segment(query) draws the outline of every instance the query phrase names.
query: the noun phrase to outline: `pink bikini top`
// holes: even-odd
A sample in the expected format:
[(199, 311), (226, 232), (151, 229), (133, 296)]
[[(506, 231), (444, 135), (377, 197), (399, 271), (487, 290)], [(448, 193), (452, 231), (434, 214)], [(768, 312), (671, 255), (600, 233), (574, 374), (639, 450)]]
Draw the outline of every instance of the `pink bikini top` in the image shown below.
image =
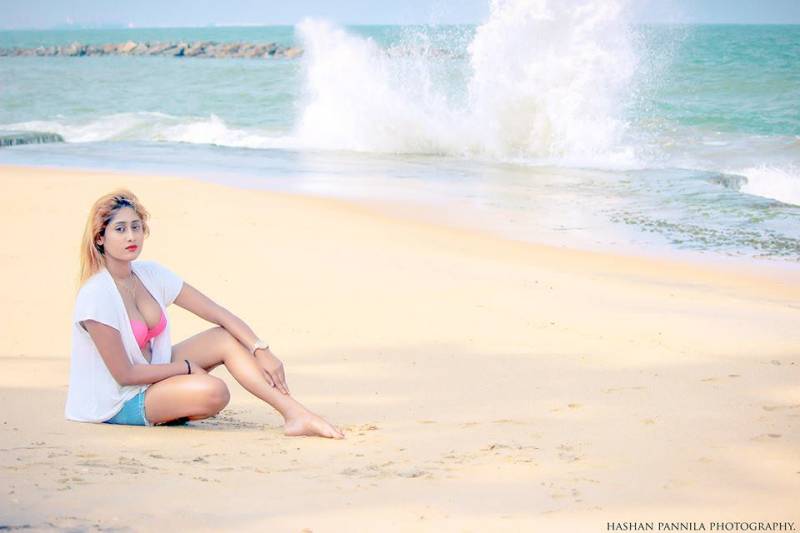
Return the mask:
[(133, 332), (137, 342), (140, 348), (144, 348), (149, 341), (163, 332), (167, 324), (166, 316), (162, 310), (159, 323), (151, 329), (148, 330), (147, 324), (141, 321), (132, 319), (130, 320)]

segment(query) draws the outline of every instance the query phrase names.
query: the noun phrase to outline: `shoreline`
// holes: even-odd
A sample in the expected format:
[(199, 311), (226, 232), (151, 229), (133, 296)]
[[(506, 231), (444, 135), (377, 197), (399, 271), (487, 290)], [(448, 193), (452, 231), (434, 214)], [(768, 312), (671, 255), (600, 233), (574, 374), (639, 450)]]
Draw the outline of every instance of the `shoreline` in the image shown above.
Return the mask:
[[(61, 171), (145, 178), (156, 177), (214, 184), (239, 190), (262, 192), (296, 198), (312, 198), (364, 209), (369, 213), (388, 216), (409, 222), (463, 231), (467, 234), (481, 235), (487, 238), (561, 251), (582, 252), (592, 255), (658, 262), (699, 268), (700, 270), (719, 269), (725, 272), (747, 274), (761, 273), (770, 276), (800, 276), (800, 261), (776, 257), (763, 258), (744, 254), (728, 254), (716, 251), (681, 250), (667, 245), (626, 243), (619, 245), (607, 243), (589, 243), (584, 236), (562, 245), (555, 245), (542, 235), (530, 238), (523, 238), (502, 229), (498, 225), (484, 224), (472, 221), (478, 211), (461, 213), (457, 208), (463, 201), (446, 200), (427, 198), (414, 200), (372, 196), (362, 198), (307, 190), (301, 191), (282, 189), (249, 175), (233, 175), (201, 176), (195, 175), (190, 171), (184, 174), (172, 174), (158, 172), (75, 166), (63, 166), (56, 164), (31, 165), (21, 164), (0, 164), (0, 169), (15, 169), (36, 171), (46, 169)], [(503, 213), (491, 213), (492, 217), (503, 217)]]
[[(426, 222), (413, 213), (327, 197), (242, 188), (188, 178), (96, 171), (0, 166), (2, 225), (7, 228), (0, 289), (6, 297), (0, 354), (0, 397), (4, 402), (0, 467), (7, 490), (0, 509), (4, 524), (30, 527), (119, 528), (145, 523), (200, 530), (382, 530), (600, 531), (611, 521), (800, 521), (795, 495), (800, 491), (800, 351), (798, 273), (757, 267), (741, 269), (558, 248), (499, 238), (496, 234)], [(301, 402), (346, 430), (345, 441), (283, 437), (278, 414), (248, 393), (221, 367), (212, 373), (228, 383), (232, 402), (216, 417), (180, 427), (144, 428), (75, 423), (63, 419), (79, 241), (91, 202), (119, 185), (132, 189), (151, 213), (151, 231), (140, 258), (158, 260), (253, 327), (285, 363), (289, 386)], [(213, 326), (173, 305), (168, 311), (174, 343)], [(131, 489), (139, 504), (129, 506)]]

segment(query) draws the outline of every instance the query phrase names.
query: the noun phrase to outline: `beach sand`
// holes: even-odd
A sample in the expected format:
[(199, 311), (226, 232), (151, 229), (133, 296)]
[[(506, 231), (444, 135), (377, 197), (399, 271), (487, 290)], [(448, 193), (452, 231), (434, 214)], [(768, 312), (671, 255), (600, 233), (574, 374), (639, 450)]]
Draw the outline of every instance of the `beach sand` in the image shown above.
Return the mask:
[[(0, 166), (2, 224), (0, 390), (2, 413), (0, 526), (85, 530), (388, 531), (607, 531), (611, 522), (681, 522), (710, 530), (711, 521), (800, 522), (800, 275), (791, 269), (706, 265), (555, 248), (505, 240), (487, 233), (439, 225), (367, 205), (331, 199), (244, 189), (180, 178)], [(302, 403), (346, 430), (346, 440), (284, 437), (279, 414), (239, 386), (222, 366), (212, 373), (228, 382), (232, 401), (218, 416), (181, 427), (127, 427), (66, 421), (63, 414), (68, 382), (71, 314), (77, 287), (78, 248), (88, 210), (95, 199), (120, 185), (135, 191), (151, 214), (151, 232), (139, 258), (158, 260), (249, 324), (285, 363), (289, 388)], [(213, 326), (174, 305), (169, 310), (174, 343)]]

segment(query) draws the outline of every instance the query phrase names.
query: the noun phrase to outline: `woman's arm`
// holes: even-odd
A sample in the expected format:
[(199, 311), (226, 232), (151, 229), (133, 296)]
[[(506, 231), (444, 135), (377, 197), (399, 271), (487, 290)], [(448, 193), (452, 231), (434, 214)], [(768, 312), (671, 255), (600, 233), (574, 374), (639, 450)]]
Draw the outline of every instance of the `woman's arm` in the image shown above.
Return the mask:
[(184, 282), (183, 286), (174, 303), (209, 322), (222, 326), (250, 350), (258, 337), (247, 324), (235, 315), (209, 298), (192, 286)]
[[(186, 363), (182, 361), (173, 363), (145, 365), (137, 364), (131, 364), (125, 352), (119, 331), (112, 327), (93, 320), (84, 320), (84, 324), (107, 367), (117, 383), (123, 386), (132, 385), (151, 384), (176, 375), (188, 374), (188, 369)], [(194, 366), (191, 371), (196, 372)]]
[[(210, 322), (223, 327), (250, 351), (255, 343), (258, 337), (248, 325), (238, 317), (209, 298), (192, 286), (184, 282), (181, 290), (175, 300), (175, 304)], [(289, 394), (282, 363), (268, 348), (256, 350), (255, 355), (260, 364), (268, 373), (276, 387), (285, 394)]]

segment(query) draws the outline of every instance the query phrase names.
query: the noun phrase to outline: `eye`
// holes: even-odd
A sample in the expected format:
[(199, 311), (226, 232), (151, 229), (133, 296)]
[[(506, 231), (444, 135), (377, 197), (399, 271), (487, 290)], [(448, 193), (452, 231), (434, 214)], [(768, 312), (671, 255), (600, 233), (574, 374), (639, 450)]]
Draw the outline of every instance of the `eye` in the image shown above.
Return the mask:
[(124, 231), (124, 227), (120, 226), (119, 226), (115, 228), (117, 230), (115, 231), (121, 232), (119, 231)]

